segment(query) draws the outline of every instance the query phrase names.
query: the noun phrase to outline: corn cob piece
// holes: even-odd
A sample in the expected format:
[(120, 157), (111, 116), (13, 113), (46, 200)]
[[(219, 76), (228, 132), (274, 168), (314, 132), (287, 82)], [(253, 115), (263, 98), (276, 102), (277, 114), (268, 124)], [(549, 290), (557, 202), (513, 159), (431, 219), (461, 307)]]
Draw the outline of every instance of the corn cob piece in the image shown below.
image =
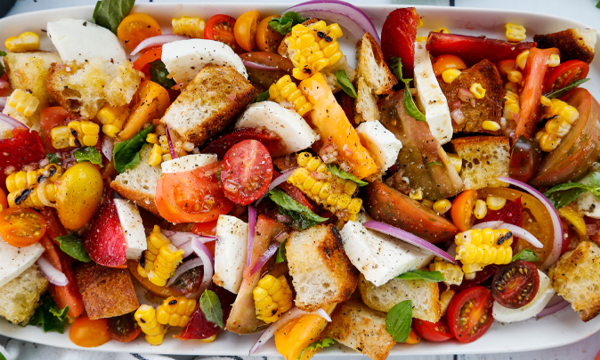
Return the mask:
[[(55, 196), (56, 192), (56, 187), (55, 183), (62, 174), (62, 168), (54, 164), (49, 164), (43, 168), (36, 170), (15, 172), (9, 175), (6, 180), (6, 185), (9, 192), (7, 196), (7, 200), (9, 207), (19, 206), (23, 207), (41, 209), (49, 203), (54, 204), (56, 200)], [(41, 200), (46, 198), (46, 202)]]
[(181, 327), (185, 327), (189, 323), (190, 317), (195, 309), (196, 305), (196, 300), (186, 298), (185, 296), (175, 297), (172, 296), (164, 300), (164, 302), (156, 309), (156, 317), (159, 324)]
[(429, 265), (429, 271), (437, 271), (441, 272), (445, 279), (444, 283), (448, 285), (461, 285), (464, 275), (460, 265), (456, 265), (448, 262), (445, 262), (440, 258), (434, 262)]
[(138, 265), (138, 274), (143, 277), (147, 278), (150, 271), (154, 270), (154, 264), (159, 253), (160, 248), (170, 244), (170, 242), (168, 238), (161, 233), (159, 225), (155, 225), (152, 232), (147, 238), (147, 250), (145, 250), (141, 259)]
[(271, 99), (280, 104), (286, 101), (292, 104), (297, 113), (302, 116), (311, 111), (313, 107), (311, 103), (306, 98), (291, 79), (290, 75), (285, 75), (279, 79), (276, 83), (270, 86), (269, 91), (270, 100)]
[(542, 151), (548, 152), (554, 150), (560, 143), (562, 139), (568, 132), (577, 120), (579, 118), (579, 114), (576, 108), (559, 99), (549, 99), (542, 96), (542, 104), (545, 104), (542, 118), (548, 119), (543, 130), (539, 131), (536, 135), (536, 139), (538, 142)]
[(267, 323), (271, 323), (276, 321), (280, 318), (281, 314), (289, 310), (292, 305), (292, 293), (284, 275), (277, 278), (271, 275), (265, 275), (258, 283), (256, 288), (253, 290), (253, 294), (255, 303), (255, 311), (257, 318)]
[(98, 143), (99, 137), (100, 126), (93, 122), (85, 120), (80, 121), (71, 121), (68, 125), (55, 127), (50, 131), (53, 147), (57, 149), (62, 149), (71, 147), (94, 146)]
[(512, 233), (505, 229), (496, 230), (487, 228), (481, 230), (477, 229), (473, 229), (457, 234), (455, 238), (455, 242), (457, 246), (457, 252), (456, 259), (462, 262), (465, 275), (473, 273), (482, 269), (487, 265), (494, 264), (499, 265), (508, 264), (512, 259), (512, 252), (511, 245), (513, 240)]
[(96, 119), (102, 124), (102, 132), (113, 139), (122, 129), (125, 122), (129, 116), (130, 110), (127, 105), (115, 107), (105, 104), (96, 115)]
[(24, 116), (29, 117), (35, 113), (38, 108), (40, 102), (38, 98), (32, 94), (31, 94), (20, 89), (15, 89), (12, 93), (7, 99), (6, 106), (13, 108), (19, 113), (23, 114)]
[(146, 341), (151, 345), (160, 345), (163, 341), (164, 336), (167, 330), (163, 325), (158, 323), (155, 309), (151, 306), (144, 304), (143, 303), (136, 311), (134, 315), (135, 318), (143, 333), (144, 332)]

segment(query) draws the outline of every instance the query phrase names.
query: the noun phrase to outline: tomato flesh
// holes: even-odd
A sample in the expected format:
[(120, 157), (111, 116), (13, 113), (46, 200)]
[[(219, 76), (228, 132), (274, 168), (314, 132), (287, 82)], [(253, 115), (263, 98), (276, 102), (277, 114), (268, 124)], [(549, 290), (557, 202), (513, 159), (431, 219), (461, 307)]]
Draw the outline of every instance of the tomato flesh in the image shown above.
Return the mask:
[(137, 322), (134, 317), (134, 312), (107, 319), (107, 328), (108, 332), (112, 339), (121, 342), (129, 342), (133, 340), (140, 334), (141, 330)]
[(91, 227), (86, 233), (84, 239), (84, 246), (93, 261), (100, 265), (110, 267), (119, 268), (123, 268), (127, 267), (125, 234), (120, 222), (114, 201), (109, 198), (100, 208), (92, 220)]
[(391, 66), (391, 59), (395, 57), (401, 59), (404, 78), (412, 78), (414, 69), (414, 47), (417, 30), (417, 24), (419, 17), (414, 7), (409, 8), (403, 8), (397, 9), (388, 14), (383, 26), (381, 34), (381, 48), (386, 62)]
[(7, 168), (12, 167), (18, 171), (25, 165), (42, 160), (46, 155), (42, 142), (38, 132), (29, 130), (22, 128), (17, 128), (12, 130), (12, 138), (5, 138), (0, 140), (0, 187), (6, 189), (5, 181), (7, 176), (5, 172)]
[(414, 319), (413, 324), (415, 331), (422, 337), (427, 340), (434, 342), (441, 342), (454, 338), (448, 326), (441, 320), (435, 323), (423, 320), (418, 319)]
[(25, 247), (36, 243), (43, 237), (46, 231), (46, 223), (44, 218), (34, 210), (14, 207), (3, 210), (0, 214), (0, 234), (3, 240), (10, 245), (17, 247)]
[(234, 34), (235, 40), (240, 47), (246, 51), (252, 51), (256, 46), (256, 39), (257, 29), (259, 25), (260, 21), (260, 14), (257, 10), (253, 10), (245, 13), (240, 16), (236, 21), (234, 27)]
[(467, 67), (463, 60), (458, 57), (458, 56), (450, 54), (445, 54), (443, 55), (437, 56), (433, 62), (433, 69), (436, 76), (440, 76), (446, 70), (451, 69), (465, 70)]
[(276, 134), (264, 128), (241, 128), (224, 135), (210, 143), (202, 152), (208, 154), (217, 154), (219, 159), (223, 159), (226, 153), (236, 144), (249, 139), (253, 139), (258, 141), (265, 146), (269, 153), (275, 155), (280, 150), (282, 145), (281, 138)]
[(577, 60), (571, 60), (563, 63), (547, 72), (544, 84), (544, 93), (547, 93), (555, 91), (565, 87), (576, 81), (586, 78), (589, 71), (589, 65), (583, 61)]
[(492, 296), (502, 306), (512, 309), (516, 309), (524, 306), (530, 303), (536, 295), (539, 288), (539, 275), (536, 267), (531, 263), (523, 260), (519, 260), (512, 263), (500, 267), (493, 278), (492, 289)]
[(271, 20), (279, 16), (269, 16), (261, 21), (258, 26), (256, 32), (256, 43), (258, 50), (267, 52), (272, 53), (277, 53), (278, 48), (284, 36), (280, 34), (271, 28), (268, 24)]
[(515, 142), (511, 153), (509, 165), (510, 177), (519, 181), (526, 182), (532, 178), (540, 167), (542, 156), (541, 150), (537, 142), (524, 136), (520, 136)]
[(158, 47), (152, 48), (142, 54), (139, 58), (135, 60), (133, 64), (133, 68), (139, 71), (143, 71), (146, 76), (146, 78), (150, 78), (150, 73), (149, 71), (150, 65), (153, 61), (161, 59), (162, 55), (162, 46)]
[(488, 265), (481, 270), (476, 272), (474, 279), (463, 279), (460, 285), (451, 285), (451, 289), (457, 291), (464, 290), (462, 289), (467, 289), (480, 284), (491, 278), (495, 274), (497, 270), (497, 265)]
[(129, 49), (133, 50), (144, 40), (151, 37), (157, 36), (162, 34), (160, 26), (154, 18), (146, 14), (140, 13), (135, 13), (127, 16), (120, 23), (117, 30), (117, 34), (119, 38)]
[(493, 300), (490, 290), (482, 286), (477, 286), (463, 290), (454, 296), (449, 305), (447, 315), (450, 329), (455, 338), (460, 342), (465, 343), (469, 343), (478, 339), (489, 329), (493, 322), (492, 308)]
[(210, 18), (205, 25), (204, 36), (205, 39), (218, 41), (229, 45), (237, 53), (241, 52), (242, 50), (235, 40), (234, 29), (236, 19), (228, 15), (218, 14)]
[[(177, 337), (182, 340), (201, 339), (205, 339), (211, 337), (219, 332), (219, 327), (215, 324), (207, 320), (204, 314), (198, 305), (191, 316), (188, 324)], [(232, 309), (232, 305), (235, 301), (236, 295), (226, 290), (211, 283), (208, 289), (215, 292), (219, 299), (223, 310), (223, 321), (226, 323)]]
[(102, 345), (111, 340), (111, 337), (107, 328), (107, 319), (91, 320), (85, 315), (78, 318), (71, 326), (69, 332), (69, 337), (72, 342), (81, 347), (96, 347)]
[(465, 231), (469, 230), (472, 226), (474, 219), (473, 212), (473, 208), (478, 198), (476, 190), (467, 190), (462, 193), (455, 198), (452, 204), (451, 211), (451, 217), (454, 223), (461, 231)]

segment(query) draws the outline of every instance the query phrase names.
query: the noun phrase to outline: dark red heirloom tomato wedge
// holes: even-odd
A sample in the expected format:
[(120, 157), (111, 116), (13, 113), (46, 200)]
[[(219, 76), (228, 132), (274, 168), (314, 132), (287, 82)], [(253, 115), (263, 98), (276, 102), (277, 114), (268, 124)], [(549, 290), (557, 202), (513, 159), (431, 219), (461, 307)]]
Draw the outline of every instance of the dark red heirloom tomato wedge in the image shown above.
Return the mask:
[(517, 198), (513, 201), (507, 199), (506, 205), (502, 209), (498, 210), (494, 210), (488, 209), (486, 216), (482, 220), (478, 220), (477, 223), (492, 221), (501, 221), (521, 227), (523, 222), (523, 206), (520, 198)]
[(231, 147), (224, 157), (221, 173), (221, 186), (226, 197), (237, 204), (247, 205), (258, 199), (268, 190), (273, 174), (273, 166), (271, 157), (268, 150), (263, 144), (256, 140), (245, 140)]
[(206, 23), (204, 31), (204, 38), (206, 39), (218, 41), (228, 45), (237, 53), (244, 51), (236, 42), (234, 32), (234, 27), (236, 19), (230, 16), (221, 14), (218, 14), (211, 17)]
[(492, 308), (493, 300), (490, 290), (482, 286), (477, 286), (463, 290), (454, 296), (449, 305), (447, 315), (448, 323), (452, 333), (458, 341), (465, 343), (473, 342), (482, 336), (489, 329), (493, 322)]
[(500, 267), (493, 278), (492, 287), (492, 296), (502, 306), (512, 309), (516, 309), (524, 306), (530, 303), (537, 294), (539, 286), (539, 275), (535, 265), (527, 261), (519, 260)]
[(583, 61), (577, 60), (571, 60), (563, 63), (547, 72), (544, 83), (544, 93), (547, 93), (555, 91), (565, 87), (576, 81), (586, 78), (589, 71), (589, 65)]
[(109, 318), (107, 320), (107, 329), (109, 334), (112, 339), (121, 342), (129, 342), (133, 340), (140, 334), (141, 330), (137, 322), (134, 317), (134, 312), (126, 314), (120, 316)]
[(269, 153), (276, 157), (281, 145), (281, 138), (275, 133), (264, 128), (241, 128), (224, 135), (211, 142), (202, 152), (208, 154), (217, 154), (219, 159), (223, 159), (228, 150), (236, 144), (242, 141), (251, 139), (256, 140), (265, 146)]
[(354, 127), (358, 126), (354, 119), (354, 108), (355, 100), (349, 95), (345, 91), (341, 91), (335, 94), (335, 98), (342, 108), (348, 119)]
[(451, 285), (451, 289), (457, 291), (473, 287), (480, 284), (484, 282), (490, 278), (496, 273), (497, 269), (497, 265), (488, 265), (481, 270), (475, 273), (475, 277), (472, 279), (463, 279), (460, 285)]
[(414, 69), (414, 46), (417, 30), (417, 24), (419, 17), (414, 7), (397, 9), (391, 12), (387, 17), (382, 28), (381, 39), (381, 48), (386, 62), (391, 65), (390, 61), (393, 57), (401, 59), (403, 75), (404, 78), (412, 78)]
[(93, 217), (90, 229), (86, 233), (84, 239), (84, 246), (93, 261), (102, 266), (117, 268), (127, 268), (126, 249), (126, 244), (123, 230), (120, 223), (115, 203), (112, 199), (108, 198), (108, 200), (104, 203)]
[[(192, 315), (188, 324), (177, 337), (182, 340), (201, 339), (206, 339), (218, 333), (219, 327), (215, 324), (207, 320), (199, 305), (197, 306)], [(215, 292), (219, 299), (223, 310), (223, 322), (226, 323), (232, 309), (232, 305), (235, 301), (236, 295), (226, 290), (211, 283), (208, 289)]]
[(21, 128), (12, 129), (12, 138), (5, 138), (0, 140), (0, 185), (2, 189), (6, 190), (5, 180), (8, 175), (4, 172), (7, 168), (12, 167), (18, 171), (25, 165), (42, 160), (46, 155), (41, 139), (38, 132)]
[(512, 149), (509, 163), (510, 177), (523, 182), (529, 181), (536, 173), (540, 166), (542, 158), (542, 153), (537, 142), (522, 135), (515, 142)]
[(442, 342), (454, 338), (448, 326), (441, 320), (435, 323), (418, 319), (414, 319), (413, 324), (415, 331), (422, 337), (427, 340), (434, 342)]

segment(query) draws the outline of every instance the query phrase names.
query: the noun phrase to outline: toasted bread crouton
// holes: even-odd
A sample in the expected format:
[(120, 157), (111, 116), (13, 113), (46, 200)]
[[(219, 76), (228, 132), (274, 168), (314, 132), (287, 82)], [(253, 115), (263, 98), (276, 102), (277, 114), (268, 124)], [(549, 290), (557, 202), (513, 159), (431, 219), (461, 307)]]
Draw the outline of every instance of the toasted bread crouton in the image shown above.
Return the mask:
[(377, 287), (366, 279), (361, 275), (358, 286), (363, 300), (368, 307), (380, 311), (387, 312), (395, 305), (405, 300), (411, 300), (413, 308), (413, 317), (423, 320), (433, 322), (439, 321), (441, 315), (441, 306), (439, 300), (439, 288), (437, 283), (427, 282), (423, 280), (405, 280), (394, 278), (381, 286)]
[(0, 288), (0, 299), (3, 299), (0, 303), (0, 315), (12, 323), (24, 325), (30, 320), (39, 304), (40, 297), (46, 290), (48, 286), (48, 281), (39, 270), (37, 265), (34, 264), (17, 277)]
[(57, 101), (61, 105), (70, 112), (77, 113), (86, 118), (94, 118), (99, 109), (107, 102), (112, 106), (121, 106), (129, 104), (138, 88), (143, 76), (142, 72), (133, 69), (131, 62), (127, 61), (116, 64), (96, 58), (84, 63), (78, 63), (74, 61), (63, 63), (54, 63), (51, 67), (47, 79), (47, 89)]
[(600, 247), (594, 243), (589, 241), (581, 241), (575, 250), (564, 253), (560, 258), (550, 269), (548, 274), (551, 281), (552, 286), (556, 292), (571, 304), (573, 308), (579, 315), (584, 322), (591, 320), (600, 314), (600, 292), (598, 288), (600, 269)]
[(296, 294), (295, 305), (303, 311), (314, 311), (323, 306), (334, 303), (338, 303), (349, 299), (356, 288), (358, 280), (358, 271), (352, 264), (344, 252), (342, 240), (336, 227), (331, 225), (318, 225), (303, 231), (293, 232), (286, 243), (286, 250), (289, 272), (292, 277)]
[(134, 169), (127, 169), (122, 173), (116, 176), (114, 180), (110, 183), (111, 188), (118, 192), (122, 196), (130, 200), (139, 206), (149, 211), (158, 216), (160, 215), (156, 206), (155, 199), (156, 189), (157, 183), (162, 171), (160, 166), (152, 166), (147, 163), (152, 149), (152, 144), (145, 144), (140, 153), (140, 162), (136, 165)]
[[(495, 65), (491, 62), (487, 60), (483, 60), (468, 69), (462, 71), (461, 75), (451, 83), (446, 83), (439, 75), (438, 82), (446, 99), (451, 113), (459, 108), (465, 119), (459, 124), (453, 117), (452, 124), (454, 133), (461, 132), (473, 133), (472, 132), (501, 135), (501, 130), (495, 131), (484, 130), (482, 126), (483, 121), (489, 120), (500, 124), (502, 112), (504, 92), (503, 83), (499, 73)], [(485, 95), (483, 99), (476, 99), (471, 102), (461, 101), (458, 96), (461, 88), (468, 89), (475, 83), (479, 83), (485, 90)]]
[(38, 98), (42, 109), (56, 101), (48, 91), (46, 85), (46, 79), (52, 63), (60, 63), (61, 59), (58, 52), (51, 52), (37, 51), (35, 52), (24, 52), (20, 53), (8, 52), (4, 59), (8, 79), (13, 89), (19, 89), (29, 92)]
[(393, 92), (393, 87), (398, 81), (387, 65), (384, 60), (382, 51), (379, 45), (370, 33), (366, 32), (361, 40), (356, 44), (357, 52), (357, 69), (358, 77), (363, 78), (370, 89), (377, 95), (389, 94)]
[(377, 360), (382, 360), (386, 359), (390, 351), (396, 343), (391, 336), (386, 330), (386, 314), (382, 312), (371, 309), (357, 300), (353, 299), (338, 305), (332, 316), (332, 321), (325, 330), (325, 336), (332, 338), (341, 344), (351, 348), (372, 359)]
[(597, 39), (597, 30), (590, 28), (580, 28), (576, 29), (569, 29), (555, 33), (534, 36), (534, 41), (537, 42), (537, 47), (543, 49), (555, 47), (560, 50), (561, 62), (572, 60), (580, 60), (590, 64), (594, 58), (595, 52), (595, 47)]
[(224, 130), (246, 106), (253, 101), (255, 94), (255, 89), (245, 77), (237, 72), (234, 68), (209, 64), (204, 67), (168, 108), (161, 120), (166, 125), (186, 141), (193, 142), (200, 146), (209, 138)]
[(460, 175), (465, 185), (465, 190), (476, 189), (481, 189), (487, 187), (508, 187), (508, 184), (496, 179), (501, 176), (509, 176), (510, 147), (508, 138), (501, 136), (471, 136), (452, 140), (452, 144), (459, 157), (463, 158), (463, 164)]
[(140, 305), (137, 298), (131, 277), (127, 269), (119, 269), (100, 266), (93, 262), (76, 265), (75, 269), (77, 285), (81, 293), (85, 309), (90, 319), (94, 320), (104, 318), (115, 317), (135, 311)]
[(380, 119), (380, 114), (379, 109), (377, 104), (378, 98), (374, 95), (369, 87), (366, 82), (364, 78), (360, 77), (357, 81), (357, 97), (355, 101), (355, 122), (360, 123), (364, 121), (374, 121)]

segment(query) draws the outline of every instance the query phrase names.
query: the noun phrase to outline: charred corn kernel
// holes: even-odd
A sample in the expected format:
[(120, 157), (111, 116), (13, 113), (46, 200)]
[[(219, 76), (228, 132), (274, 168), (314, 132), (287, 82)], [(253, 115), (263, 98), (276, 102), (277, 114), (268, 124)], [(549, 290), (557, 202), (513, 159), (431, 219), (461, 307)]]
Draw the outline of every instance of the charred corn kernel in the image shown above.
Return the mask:
[(519, 101), (519, 97), (515, 91), (507, 90), (504, 99), (504, 108), (503, 117), (510, 120), (514, 120), (515, 115), (520, 112)]
[(182, 260), (182, 255), (184, 251), (170, 244), (161, 247), (154, 263), (154, 268), (148, 274), (148, 278), (155, 286), (164, 287), (167, 281), (173, 274), (175, 270)]
[(452, 205), (450, 201), (446, 199), (440, 199), (442, 200), (437, 200), (433, 205), (433, 210), (441, 214), (445, 214), (446, 212), (450, 210)]
[(172, 296), (164, 300), (164, 301), (156, 310), (156, 318), (159, 324), (181, 327), (185, 327), (189, 322), (191, 316), (196, 306), (196, 300), (187, 298), (184, 296), (176, 297)]
[(543, 106), (550, 107), (552, 106), (552, 101), (548, 98), (542, 95), (540, 98), (540, 101)]
[(506, 36), (508, 40), (508, 41), (515, 42), (519, 42), (525, 40), (526, 36), (526, 30), (523, 26), (511, 23), (507, 23), (506, 26)]
[(416, 36), (416, 41), (418, 42), (427, 41), (427, 37), (423, 36), (418, 36), (417, 38)]
[(437, 271), (441, 272), (445, 279), (444, 283), (448, 285), (460, 285), (462, 282), (464, 274), (460, 266), (458, 265), (443, 261), (435, 261), (429, 265), (430, 271)]
[(462, 268), (465, 274), (475, 272), (480, 270), (487, 265), (494, 264), (499, 265), (508, 264), (512, 259), (512, 252), (511, 245), (513, 240), (512, 233), (505, 229), (472, 229), (467, 231), (460, 233), (455, 236), (455, 242), (457, 246), (457, 252), (456, 259), (461, 261), (463, 265)]
[(115, 107), (111, 106), (107, 104), (103, 106), (97, 114), (96, 118), (102, 125), (102, 129), (103, 133), (110, 137), (114, 138), (118, 132), (122, 131), (123, 125), (129, 116), (130, 110), (127, 105)]
[(497, 131), (501, 129), (501, 126), (497, 122), (488, 120), (486, 120), (482, 122), (482, 127), (484, 130), (491, 131)]
[(145, 250), (142, 256), (138, 265), (138, 274), (143, 277), (147, 278), (150, 271), (154, 270), (154, 264), (157, 258), (160, 249), (164, 246), (170, 244), (169, 239), (164, 235), (162, 233), (159, 226), (155, 225), (152, 232), (147, 238), (147, 250)]
[(549, 152), (557, 148), (560, 140), (557, 135), (546, 133), (548, 132), (541, 131), (536, 134), (536, 139), (538, 142), (542, 151), (547, 152)]
[(150, 153), (150, 155), (148, 159), (148, 164), (151, 166), (159, 166), (162, 162), (162, 150), (160, 145), (156, 144), (154, 144)]
[(448, 29), (444, 27), (441, 27), (433, 31), (435, 32), (447, 34), (451, 34), (450, 33)]
[(442, 316), (444, 316), (448, 308), (449, 304), (454, 296), (456, 292), (453, 290), (446, 290), (441, 293), (440, 298), (441, 312)]
[(327, 26), (324, 21), (319, 21), (315, 23), (307, 26), (300, 24), (296, 25), (292, 28), (291, 35), (287, 40), (291, 56), (290, 57), (294, 66), (293, 75), (296, 79), (302, 80), (307, 78), (326, 67), (334, 64), (344, 56), (339, 49), (339, 44), (336, 40), (343, 35), (342, 31), (338, 24), (334, 23)]
[(540, 100), (544, 106), (542, 117), (544, 119), (548, 119), (543, 130), (539, 131), (536, 135), (536, 139), (538, 142), (542, 151), (548, 152), (554, 150), (560, 143), (563, 137), (567, 135), (573, 125), (579, 117), (579, 114), (576, 108), (559, 99), (549, 99), (543, 96)]
[(560, 66), (560, 55), (556, 54), (551, 54), (549, 58), (549, 61), (548, 66), (551, 67), (557, 67), (559, 64)]
[(269, 91), (269, 95), (271, 99), (278, 103), (286, 101), (291, 103), (298, 114), (302, 116), (311, 111), (313, 107), (311, 103), (307, 101), (306, 97), (302, 93), (291, 79), (290, 75), (285, 75), (279, 79), (276, 83), (270, 86)]
[(469, 90), (477, 99), (483, 99), (485, 96), (486, 91), (482, 86), (480, 83), (473, 83)]
[(62, 149), (70, 147), (70, 134), (69, 130), (67, 126), (59, 126), (51, 129), (50, 133), (51, 137), (52, 146), (56, 149)]
[(421, 203), (425, 206), (431, 209), (433, 209), (434, 202), (431, 200), (427, 199), (423, 199)]
[(206, 343), (210, 343), (215, 341), (217, 336), (217, 334), (214, 335), (210, 337), (205, 339), (202, 339), (200, 340)]
[(411, 345), (418, 344), (421, 340), (422, 339), (421, 336), (412, 329), (411, 329), (408, 337), (406, 341), (405, 340), (405, 344), (409, 344)]
[(205, 21), (201, 20), (200, 18), (194, 17), (182, 17), (178, 19), (172, 19), (172, 24), (173, 34), (178, 35), (182, 35), (194, 38), (204, 38)]
[(516, 83), (518, 84), (522, 82), (523, 76), (521, 72), (517, 70), (512, 70), (508, 72), (507, 77), (508, 81), (512, 83)]
[(61, 149), (71, 147), (91, 146), (95, 146), (99, 139), (99, 133), (100, 129), (99, 125), (93, 122), (85, 120), (80, 121), (72, 121), (66, 126), (59, 126), (54, 128), (50, 131), (53, 146), (57, 149)]
[(34, 95), (24, 91), (20, 89), (15, 89), (12, 93), (7, 99), (6, 106), (13, 108), (18, 112), (22, 114), (27, 117), (32, 116), (36, 111), (39, 105), (39, 99)]
[(516, 93), (518, 90), (518, 85), (517, 83), (507, 82), (505, 85), (505, 90), (507, 91), (511, 91)]
[(7, 200), (9, 207), (19, 206), (24, 207), (40, 209), (46, 206), (51, 206), (55, 203), (56, 187), (55, 183), (62, 174), (62, 168), (54, 164), (50, 164), (37, 170), (13, 172), (6, 178), (6, 186), (8, 191)]
[(419, 201), (423, 199), (423, 192), (421, 188), (420, 187), (416, 189), (411, 189), (411, 191), (409, 193), (409, 197), (414, 200), (418, 200)]
[(502, 209), (505, 205), (507, 200), (506, 199), (506, 198), (489, 195), (486, 199), (486, 204), (489, 209), (494, 210), (498, 210)]
[(14, 52), (20, 52), (31, 51), (39, 49), (40, 44), (39, 41), (39, 37), (36, 33), (30, 32), (24, 32), (18, 36), (10, 37), (5, 41), (5, 46), (9, 51)]
[(456, 69), (448, 69), (442, 72), (442, 79), (447, 83), (451, 83), (457, 78), (461, 75), (462, 72), (460, 70)]
[(517, 66), (522, 69), (526, 69), (525, 68), (529, 54), (529, 50), (526, 50), (522, 52), (517, 56), (516, 61)]
[(474, 208), (473, 213), (476, 218), (480, 220), (484, 218), (487, 214), (487, 206), (486, 202), (480, 199), (479, 199), (477, 200), (476, 200)]
[(454, 167), (455, 168), (457, 173), (461, 173), (460, 172), (462, 168), (462, 158), (460, 157), (456, 154), (449, 153), (448, 155), (450, 162)]
[(559, 216), (566, 220), (569, 225), (584, 239), (587, 235), (587, 229), (586, 224), (581, 213), (574, 208), (570, 206), (565, 206), (558, 209)]
[(280, 318), (281, 314), (289, 310), (292, 305), (292, 293), (290, 288), (284, 275), (277, 278), (271, 275), (265, 275), (258, 283), (256, 288), (253, 290), (253, 294), (255, 305), (255, 313), (257, 318), (267, 323), (271, 323), (276, 321)]
[(151, 345), (160, 345), (163, 341), (164, 336), (167, 330), (164, 326), (158, 323), (156, 316), (156, 310), (151, 306), (143, 304), (135, 312), (134, 316), (143, 333), (144, 332), (146, 341)]
[[(56, 201), (56, 186), (54, 183), (46, 182), (35, 187), (17, 191), (7, 194), (7, 202), (10, 207), (18, 206), (28, 208), (42, 209), (46, 206), (53, 206)], [(41, 200), (45, 198), (45, 201)]]

